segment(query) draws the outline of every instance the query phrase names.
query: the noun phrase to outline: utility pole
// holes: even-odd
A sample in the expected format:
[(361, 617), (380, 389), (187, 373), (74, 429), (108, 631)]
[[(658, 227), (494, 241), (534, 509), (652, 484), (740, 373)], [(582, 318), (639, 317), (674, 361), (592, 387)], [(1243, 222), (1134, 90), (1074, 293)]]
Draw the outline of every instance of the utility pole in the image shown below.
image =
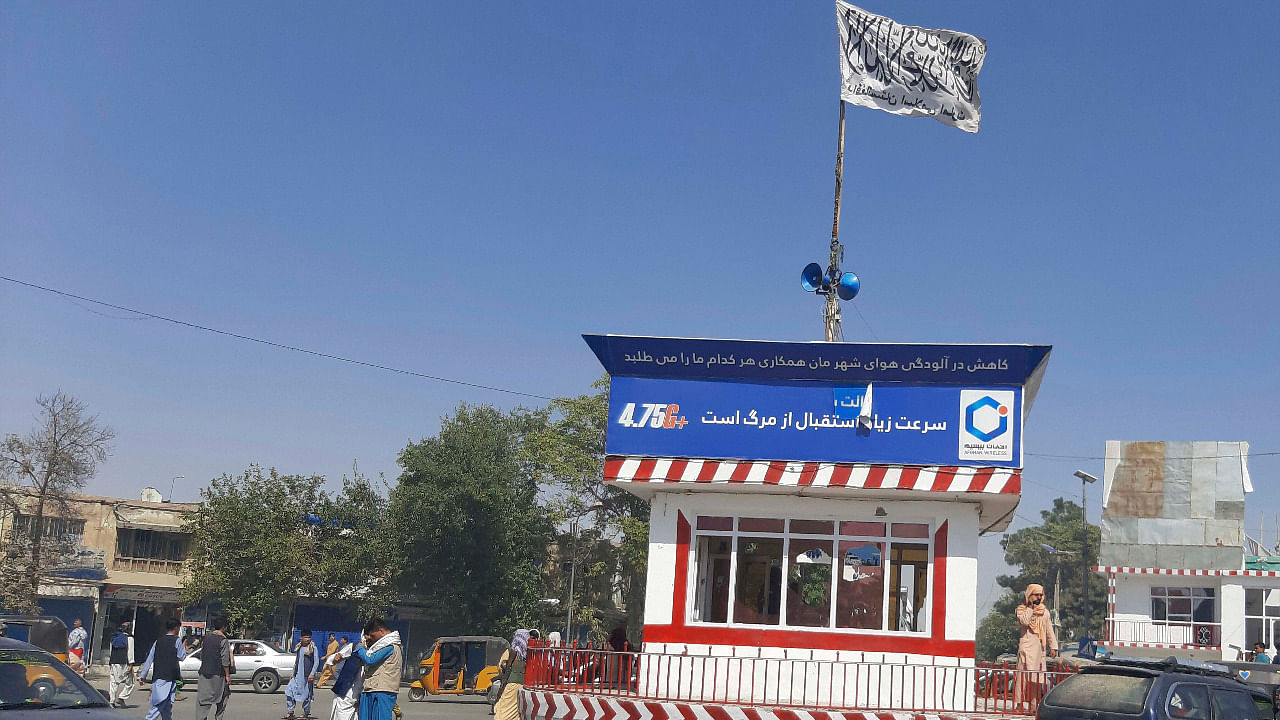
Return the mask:
[(1081, 557), (1083, 604), (1082, 609), (1083, 624), (1082, 637), (1087, 637), (1089, 633), (1089, 593), (1088, 570), (1087, 505), (1087, 484), (1097, 482), (1098, 478), (1081, 470), (1077, 470), (1073, 474), (1082, 480), (1082, 544)]

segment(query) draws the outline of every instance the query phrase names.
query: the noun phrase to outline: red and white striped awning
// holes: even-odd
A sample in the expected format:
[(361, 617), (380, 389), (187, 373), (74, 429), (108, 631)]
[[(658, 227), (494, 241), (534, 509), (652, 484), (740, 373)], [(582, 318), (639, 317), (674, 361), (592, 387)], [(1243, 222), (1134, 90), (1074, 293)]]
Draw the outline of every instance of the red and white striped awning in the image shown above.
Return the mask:
[(1198, 569), (1158, 568), (1145, 568), (1122, 566), (1095, 566), (1093, 571), (1108, 574), (1139, 574), (1183, 576), (1226, 576), (1249, 577), (1280, 577), (1280, 571), (1248, 570), (1220, 570)]
[(1020, 469), (1006, 468), (946, 466), (915, 466), (845, 463), (659, 458), (628, 456), (608, 456), (605, 462), (604, 481), (619, 483), (675, 483), (693, 486), (768, 486), (808, 488), (838, 488), (880, 490), (899, 490), (940, 493), (979, 493), (987, 495), (1019, 496), (1021, 489)]

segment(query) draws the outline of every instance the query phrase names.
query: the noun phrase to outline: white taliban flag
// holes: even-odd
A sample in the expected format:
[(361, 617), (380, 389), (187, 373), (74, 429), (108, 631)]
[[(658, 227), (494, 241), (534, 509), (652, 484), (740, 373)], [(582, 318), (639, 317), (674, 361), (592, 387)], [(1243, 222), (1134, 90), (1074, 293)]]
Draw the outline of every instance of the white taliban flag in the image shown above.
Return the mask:
[(981, 101), (977, 85), (977, 77), (985, 60), (986, 40), (965, 33), (901, 25), (888, 18), (872, 14), (841, 0), (836, 0), (837, 22), (840, 39), (842, 85), (841, 99), (849, 104), (882, 110), (899, 115), (932, 117), (945, 124), (973, 133), (979, 130)]

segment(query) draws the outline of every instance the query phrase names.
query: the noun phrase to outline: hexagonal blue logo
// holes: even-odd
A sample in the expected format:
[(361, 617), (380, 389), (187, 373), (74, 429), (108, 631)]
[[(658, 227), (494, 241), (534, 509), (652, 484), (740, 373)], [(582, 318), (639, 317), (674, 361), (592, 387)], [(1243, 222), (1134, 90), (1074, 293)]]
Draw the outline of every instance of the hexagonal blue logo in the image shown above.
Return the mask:
[[(988, 395), (981, 398), (968, 405), (965, 412), (965, 427), (966, 431), (983, 442), (988, 442), (1008, 431), (1008, 407), (1001, 404)], [(998, 415), (998, 421), (992, 429), (985, 431), (979, 428), (975, 421), (975, 414), (985, 408), (992, 408)]]

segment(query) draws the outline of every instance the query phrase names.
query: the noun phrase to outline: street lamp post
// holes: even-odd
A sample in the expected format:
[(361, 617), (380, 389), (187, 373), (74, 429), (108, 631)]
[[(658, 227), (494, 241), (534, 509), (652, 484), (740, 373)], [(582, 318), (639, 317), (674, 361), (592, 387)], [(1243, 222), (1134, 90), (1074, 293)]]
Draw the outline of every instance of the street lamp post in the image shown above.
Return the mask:
[(167, 502), (171, 503), (173, 501), (173, 497), (174, 485), (177, 479), (185, 479), (185, 475), (174, 476), (171, 480), (171, 486), (169, 496)]
[(1082, 606), (1083, 628), (1082, 637), (1087, 637), (1089, 633), (1088, 625), (1089, 617), (1089, 599), (1087, 539), (1087, 484), (1097, 482), (1098, 478), (1081, 470), (1077, 470), (1072, 474), (1082, 480), (1082, 547), (1081, 551), (1083, 607)]
[(577, 561), (576, 560), (579, 535), (579, 522), (581, 517), (586, 514), (602, 507), (602, 503), (598, 501), (574, 514), (571, 524), (572, 548), (570, 560), (571, 573), (567, 606), (565, 642), (567, 646), (572, 633), (572, 622)]
[(1041, 543), (1040, 547), (1046, 551), (1049, 555), (1055, 558), (1054, 606), (1053, 611), (1054, 624), (1057, 630), (1061, 630), (1060, 601), (1060, 595), (1061, 561), (1057, 559), (1058, 556), (1067, 555), (1071, 553), (1060, 551), (1047, 544)]

